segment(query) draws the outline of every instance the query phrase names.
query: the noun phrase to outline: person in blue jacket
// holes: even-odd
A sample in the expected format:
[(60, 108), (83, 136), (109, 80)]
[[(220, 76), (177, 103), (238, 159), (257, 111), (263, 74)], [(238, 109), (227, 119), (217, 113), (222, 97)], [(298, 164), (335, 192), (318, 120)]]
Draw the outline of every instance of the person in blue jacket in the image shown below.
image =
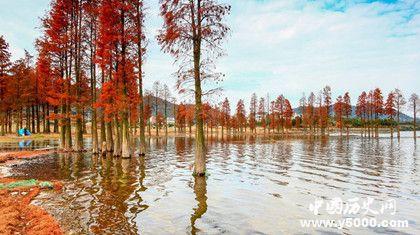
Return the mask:
[(27, 136), (31, 135), (31, 133), (27, 128), (23, 128), (18, 130), (18, 135), (21, 136)]

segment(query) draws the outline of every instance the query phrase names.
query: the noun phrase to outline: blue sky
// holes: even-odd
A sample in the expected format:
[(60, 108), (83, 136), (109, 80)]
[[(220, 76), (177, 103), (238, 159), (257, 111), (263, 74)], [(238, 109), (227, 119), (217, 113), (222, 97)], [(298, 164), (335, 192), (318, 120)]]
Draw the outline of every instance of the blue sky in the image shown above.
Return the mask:
[[(380, 86), (386, 93), (395, 88), (400, 88), (407, 96), (414, 92), (420, 93), (420, 1), (410, 0), (405, 1), (389, 0), (376, 1), (368, 0), (343, 1), (331, 0), (222, 0), (232, 5), (232, 14), (226, 19), (232, 30), (225, 46), (227, 56), (217, 62), (218, 70), (227, 76), (222, 84), (224, 91), (222, 96), (212, 98), (216, 102), (226, 95), (235, 103), (242, 97), (248, 104), (251, 93), (256, 92), (260, 97), (270, 93), (271, 98), (283, 93), (295, 107), (303, 92), (307, 94), (311, 91), (317, 92), (327, 84), (332, 87), (334, 98), (348, 90), (352, 96), (354, 103), (363, 89), (372, 89)], [(14, 59), (23, 55), (24, 48), (34, 53), (33, 43), (39, 32), (39, 19), (48, 9), (49, 0), (0, 0), (0, 32), (10, 44)], [(150, 87), (155, 80), (159, 80), (173, 87), (175, 80), (171, 75), (176, 69), (170, 56), (162, 53), (155, 40), (156, 31), (161, 25), (161, 20), (158, 14), (158, 0), (146, 0), (149, 17), (147, 23), (149, 42), (147, 61), (145, 66), (146, 80), (146, 87)]]

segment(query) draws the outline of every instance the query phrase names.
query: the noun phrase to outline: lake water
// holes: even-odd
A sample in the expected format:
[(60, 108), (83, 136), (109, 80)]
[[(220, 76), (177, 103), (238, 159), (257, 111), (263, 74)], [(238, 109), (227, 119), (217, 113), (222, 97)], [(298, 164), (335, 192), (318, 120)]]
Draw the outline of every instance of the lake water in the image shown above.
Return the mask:
[[(376, 139), (365, 139), (355, 136), (349, 138), (331, 137), (327, 139), (303, 139), (238, 137), (222, 140), (208, 140), (208, 154), (207, 167), (209, 174), (206, 178), (195, 178), (191, 175), (194, 156), (194, 140), (189, 138), (150, 139), (149, 153), (145, 156), (126, 159), (93, 156), (89, 153), (75, 154), (58, 154), (27, 161), (11, 168), (12, 177), (25, 179), (32, 178), (43, 180), (59, 180), (64, 182), (63, 193), (44, 192), (33, 202), (48, 210), (60, 223), (65, 231), (80, 233), (135, 234), (199, 234), (303, 234), (307, 233), (352, 234), (396, 233), (420, 234), (420, 171), (419, 148), (411, 137), (411, 133), (405, 133), (400, 140), (383, 137)], [(350, 217), (373, 218), (380, 220), (408, 220), (409, 228), (360, 227), (332, 228), (303, 228), (300, 221), (304, 219), (341, 219)], [(328, 208), (338, 198), (348, 203), (356, 200), (362, 208), (355, 214), (332, 213)], [(363, 205), (370, 198), (375, 201), (371, 204), (378, 214), (363, 212)], [(319, 214), (314, 215), (314, 205), (321, 200), (324, 204), (319, 209)], [(392, 207), (381, 210), (392, 201), (396, 209), (391, 213)]]

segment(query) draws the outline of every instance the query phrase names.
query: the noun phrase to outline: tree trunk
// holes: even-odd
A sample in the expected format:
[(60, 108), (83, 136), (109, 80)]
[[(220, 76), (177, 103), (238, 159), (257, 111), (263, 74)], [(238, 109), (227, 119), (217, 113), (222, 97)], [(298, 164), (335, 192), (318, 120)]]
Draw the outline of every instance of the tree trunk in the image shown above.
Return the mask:
[(35, 109), (33, 104), (31, 107), (31, 131), (34, 133), (38, 133), (36, 132), (35, 117)]
[(70, 107), (68, 105), (66, 108), (67, 117), (66, 117), (65, 137), (65, 147), (66, 151), (70, 151), (72, 147), (72, 143), (71, 128), (71, 118), (70, 118), (68, 113), (71, 111), (69, 111)]
[(165, 99), (164, 103), (165, 101), (164, 108), (164, 118), (165, 122), (164, 120), (165, 124), (164, 122), (165, 126), (165, 134), (166, 138), (168, 135), (168, 131), (167, 116), (167, 102)]
[(75, 16), (76, 26), (75, 24), (74, 47), (75, 54), (74, 59), (75, 59), (74, 66), (75, 71), (76, 89), (76, 96), (77, 100), (76, 109), (76, 115), (75, 138), (75, 143), (74, 150), (78, 152), (83, 150), (83, 115), (83, 110), (81, 106), (82, 87), (81, 78), (82, 74), (81, 73), (81, 46), (82, 48), (81, 42), (81, 38), (82, 26), (81, 21), (82, 15), (81, 11), (82, 7), (78, 5), (81, 3), (77, 0), (76, 3), (78, 6), (78, 11)]
[(125, 113), (122, 122), (122, 158), (130, 158), (131, 156), (130, 142), (129, 133), (129, 128), (128, 117), (127, 113)]
[(114, 119), (114, 149), (113, 156), (118, 157), (116, 156), (121, 156), (121, 129), (118, 121), (116, 117)]
[(77, 113), (75, 129), (75, 138), (76, 136), (74, 150), (77, 152), (79, 152), (83, 150), (83, 133), (82, 118), (79, 116), (83, 114), (80, 107), (76, 107)]
[(201, 43), (198, 38), (194, 43), (194, 69), (195, 91), (195, 108), (196, 130), (195, 153), (195, 159), (194, 174), (198, 176), (204, 176), (206, 171), (205, 145), (204, 132), (203, 120), (202, 115), (202, 92), (201, 88), (200, 67), (200, 55), (201, 51), (200, 50)]
[(5, 128), (6, 130), (5, 125), (5, 116), (3, 112), (1, 112), (0, 115), (1, 128), (0, 135), (3, 136), (5, 135)]
[(399, 113), (400, 113), (399, 109), (399, 105), (398, 104), (397, 117), (397, 138), (400, 139), (400, 117)]
[(413, 128), (414, 139), (416, 140), (417, 137), (416, 132), (416, 125), (417, 117), (416, 119), (417, 110), (416, 106), (417, 100), (414, 100), (413, 103), (413, 112), (414, 116), (413, 125), (414, 130)]
[(39, 106), (38, 104), (34, 107), (36, 107), (36, 132), (39, 133), (40, 133), (40, 115)]
[[(59, 121), (56, 117), (54, 121), (54, 125), (53, 129), (54, 133), (58, 133), (59, 130), (58, 129), (59, 125), (58, 124)], [(54, 114), (57, 115), (58, 115), (58, 108), (56, 107), (54, 107)]]
[(44, 104), (42, 104), (42, 119), (43, 133), (46, 133), (46, 105)]
[(113, 152), (114, 143), (113, 136), (112, 125), (111, 121), (108, 121), (106, 124), (106, 151), (109, 152)]
[(145, 154), (146, 150), (145, 126), (144, 109), (143, 85), (143, 49), (143, 38), (142, 40), (143, 32), (143, 24), (141, 4), (137, 4), (136, 6), (136, 10), (137, 38), (138, 36), (137, 45), (137, 61), (138, 71), (139, 85), (139, 89), (140, 105), (139, 109), (140, 116), (139, 114), (140, 130), (140, 154)]
[[(61, 118), (60, 119), (60, 146), (59, 144), (60, 149), (64, 150), (66, 146), (65, 141), (66, 143), (65, 134), (65, 127), (66, 127), (65, 123), (65, 118), (63, 117)], [(63, 104), (61, 107), (61, 114), (64, 115), (65, 111), (65, 107)], [(58, 128), (58, 125), (57, 126)]]
[[(140, 105), (139, 109), (140, 116), (139, 114), (140, 130), (140, 137), (139, 135), (140, 141), (140, 154), (145, 154), (146, 150), (146, 146), (145, 129), (144, 107), (143, 87), (143, 79), (141, 69), (139, 69), (139, 87)], [(140, 64), (142, 63), (140, 62), (139, 62)]]
[(91, 125), (92, 143), (92, 153), (96, 154), (99, 153), (98, 139), (97, 124), (97, 115), (96, 108), (92, 108), (92, 120)]

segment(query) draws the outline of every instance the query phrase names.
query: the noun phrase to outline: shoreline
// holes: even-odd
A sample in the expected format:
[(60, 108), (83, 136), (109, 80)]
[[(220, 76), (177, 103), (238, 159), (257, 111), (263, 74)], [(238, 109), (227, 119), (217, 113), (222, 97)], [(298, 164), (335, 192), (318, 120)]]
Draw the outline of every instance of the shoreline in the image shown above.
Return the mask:
[[(346, 136), (348, 135), (352, 136), (362, 136), (362, 129), (358, 128), (350, 128), (348, 134), (346, 128), (341, 132), (336, 128), (331, 128), (330, 131), (323, 134), (318, 130), (315, 132), (308, 130), (298, 129), (294, 129), (277, 132), (272, 130), (263, 132), (265, 131), (261, 128), (257, 128), (256, 132), (251, 132), (248, 128), (246, 132), (234, 131), (228, 132), (225, 130), (222, 136), (221, 128), (211, 131), (204, 131), (204, 136), (209, 137), (228, 138), (238, 136), (273, 137), (300, 137), (304, 138), (311, 137)], [(42, 134), (34, 134), (30, 136), (18, 136), (14, 134), (9, 134), (4, 136), (0, 136), (0, 143), (13, 143), (23, 141), (32, 141), (59, 140), (60, 136), (56, 133), (46, 134), (40, 133)], [(174, 132), (172, 128), (166, 135), (163, 129), (160, 131), (158, 136), (154, 130), (149, 135), (146, 131), (146, 138), (182, 137), (188, 137), (195, 138), (195, 128), (192, 128), (191, 134), (187, 129), (185, 132)], [(378, 134), (387, 134), (391, 135), (391, 132), (389, 128), (379, 128)], [(85, 138), (90, 138), (93, 136), (89, 133), (82, 136)], [(394, 128), (393, 134), (394, 138), (397, 137), (397, 130)], [(133, 138), (139, 138), (138, 133), (133, 135)], [(409, 130), (401, 130), (401, 132), (414, 132)], [(375, 131), (371, 131), (372, 136)], [(375, 138), (373, 135), (371, 138)]]
[(57, 191), (61, 191), (62, 187), (62, 183), (58, 182), (41, 182), (33, 179), (27, 180), (18, 180), (2, 174), (5, 167), (7, 169), (9, 165), (17, 163), (26, 159), (38, 158), (55, 152), (50, 150), (35, 150), (33, 151), (9, 152), (0, 152), (0, 167), (4, 169), (0, 170), (0, 212), (2, 216), (0, 218), (0, 234), (64, 234), (57, 220), (42, 207), (31, 204), (31, 202), (42, 190), (49, 189)]

